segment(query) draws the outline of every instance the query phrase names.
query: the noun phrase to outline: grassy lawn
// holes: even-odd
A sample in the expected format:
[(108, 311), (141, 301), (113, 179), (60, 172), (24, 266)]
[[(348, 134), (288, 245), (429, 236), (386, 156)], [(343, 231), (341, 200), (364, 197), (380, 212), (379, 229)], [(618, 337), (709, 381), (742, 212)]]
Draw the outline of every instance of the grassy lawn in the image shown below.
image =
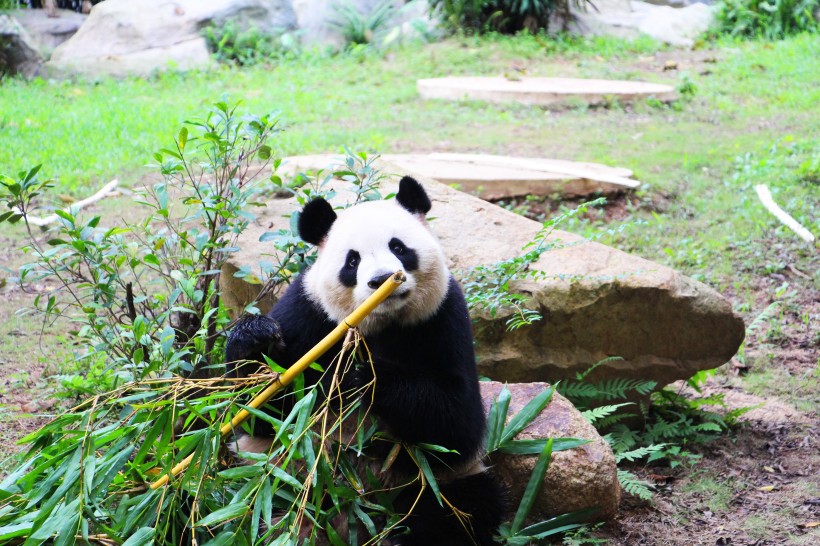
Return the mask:
[[(741, 392), (760, 400), (775, 399), (796, 409), (802, 420), (783, 429), (767, 422), (726, 437), (717, 447), (704, 451), (703, 469), (678, 475), (674, 495), (659, 494), (660, 512), (646, 506), (624, 507), (625, 516), (607, 536), (615, 544), (635, 544), (635, 535), (650, 536), (652, 544), (715, 544), (721, 537), (707, 528), (718, 521), (742, 540), (736, 544), (774, 539), (813, 545), (818, 532), (799, 526), (820, 516), (800, 503), (817, 497), (820, 480), (800, 473), (800, 464), (820, 464), (816, 452), (808, 463), (805, 453), (817, 447), (816, 438), (805, 445), (800, 434), (820, 417), (820, 259), (817, 246), (804, 243), (761, 206), (753, 186), (766, 183), (778, 203), (816, 236), (820, 234), (820, 38), (804, 35), (778, 42), (720, 42), (689, 51), (670, 50), (647, 38), (631, 42), (613, 39), (555, 40), (530, 36), (453, 39), (430, 45), (410, 45), (384, 53), (347, 54), (331, 57), (308, 55), (272, 66), (159, 75), (148, 79), (53, 81), (0, 79), (0, 173), (11, 174), (42, 162), (44, 175), (57, 179), (57, 193), (81, 198), (112, 178), (134, 185), (149, 175), (152, 152), (170, 145), (183, 120), (204, 116), (210, 104), (226, 95), (251, 114), (278, 110), (289, 127), (275, 143), (277, 155), (338, 152), (347, 147), (383, 153), (426, 152), (479, 152), (600, 162), (632, 169), (643, 187), (590, 217), (574, 219), (563, 227), (677, 269), (712, 286), (728, 297), (752, 327), (737, 360), (744, 371), (721, 370), (710, 387)], [(568, 76), (648, 80), (693, 89), (671, 106), (653, 101), (591, 109), (576, 103), (556, 109), (419, 100), (414, 86), (417, 78), (464, 74), (497, 75), (522, 72), (534, 76)], [(8, 453), (12, 442), (40, 421), (34, 417), (55, 386), (53, 376), (65, 367), (55, 355), (67, 352), (54, 326), (39, 336), (39, 326), (14, 311), (30, 303), (30, 296), (3, 285), (21, 260), (22, 231), (0, 233), (0, 294), (7, 292), (0, 309), (0, 418), (17, 424), (0, 432), (0, 454)], [(763, 499), (771, 468), (794, 479), (782, 483), (777, 500)], [(680, 522), (697, 541), (660, 540)], [(543, 207), (552, 211), (567, 205), (552, 203)], [(767, 506), (743, 513), (741, 507)], [(123, 204), (101, 204), (103, 211)]]

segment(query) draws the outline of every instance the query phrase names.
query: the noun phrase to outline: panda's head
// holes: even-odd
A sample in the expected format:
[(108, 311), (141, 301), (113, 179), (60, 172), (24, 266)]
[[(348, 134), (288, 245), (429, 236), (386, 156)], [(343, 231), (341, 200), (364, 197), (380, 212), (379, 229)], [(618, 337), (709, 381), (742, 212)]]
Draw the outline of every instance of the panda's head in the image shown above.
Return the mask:
[(389, 324), (415, 324), (432, 316), (447, 294), (449, 277), (441, 247), (426, 225), (425, 214), (431, 209), (431, 202), (421, 185), (414, 178), (404, 177), (400, 182), (395, 201), (376, 201), (361, 203), (337, 214), (328, 202), (319, 198), (308, 203), (299, 216), (298, 227), (301, 239), (318, 246), (318, 258), (305, 274), (304, 285), (308, 296), (322, 308), (332, 321), (340, 322), (366, 299), (394, 272), (404, 270), (407, 280), (360, 325), (364, 333), (376, 331)]

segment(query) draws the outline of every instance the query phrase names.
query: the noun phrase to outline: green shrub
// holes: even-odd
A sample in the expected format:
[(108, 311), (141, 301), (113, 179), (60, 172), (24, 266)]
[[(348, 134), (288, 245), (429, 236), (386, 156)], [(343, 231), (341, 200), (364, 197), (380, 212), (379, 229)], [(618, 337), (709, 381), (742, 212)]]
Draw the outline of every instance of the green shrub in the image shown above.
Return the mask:
[(441, 13), (445, 24), (454, 30), (477, 32), (495, 31), (509, 34), (524, 30), (535, 32), (547, 29), (554, 14), (560, 20), (565, 22), (570, 20), (570, 9), (572, 5), (582, 10), (590, 0), (431, 0), (430, 5), (432, 11)]
[[(286, 415), (265, 413), (248, 406), (248, 413), (275, 426), (278, 435), (268, 454), (231, 454), (222, 443), (238, 424), (223, 427), (249, 399), (278, 379), (281, 368), (270, 362), (271, 372), (231, 381), (224, 378), (224, 339), (231, 322), (220, 296), (221, 265), (236, 249), (236, 239), (254, 217), (246, 210), (264, 187), (256, 178), (268, 161), (274, 165), (270, 183), (276, 191), (292, 193), (300, 204), (318, 195), (332, 196), (331, 177), (349, 181), (355, 202), (383, 198), (377, 186), (383, 177), (365, 154), (349, 154), (342, 169), (287, 183), (275, 173), (281, 160), (273, 160), (267, 140), (279, 131), (276, 116), (238, 116), (235, 107), (220, 101), (204, 120), (186, 123), (171, 147), (154, 156), (164, 180), (138, 193), (135, 205), (146, 210), (145, 218), (135, 224), (81, 217), (76, 211), (56, 211), (60, 221), (45, 240), (33, 233), (29, 218), (41, 206), (52, 183), (39, 179), (39, 167), (0, 179), (0, 224), (21, 222), (27, 227), (34, 262), (21, 268), (20, 283), (47, 282), (56, 288), (34, 301), (47, 320), (65, 319), (78, 326), (72, 334), (78, 363), (84, 363), (89, 374), (60, 377), (64, 390), (91, 397), (22, 440), (31, 446), (21, 462), (0, 484), (0, 542), (65, 545), (77, 543), (183, 545), (313, 544), (324, 534), (332, 544), (375, 543), (402, 522), (391, 506), (396, 490), (382, 484), (371, 466), (362, 468), (361, 455), (379, 432), (363, 399), (332, 401), (298, 377), (293, 383), (294, 408)], [(579, 526), (573, 520), (585, 514), (569, 514), (528, 526), (524, 525), (553, 453), (586, 443), (566, 437), (537, 442), (513, 440), (549, 402), (554, 389), (548, 389), (507, 422), (509, 391), (494, 404), (489, 451), (539, 454), (538, 464), (513, 521), (500, 529), (504, 545), (517, 546)], [(278, 261), (239, 272), (267, 288), (282, 284), (310, 260), (308, 248), (288, 229), (264, 235), (281, 252)], [(444, 447), (396, 444), (394, 450), (407, 449), (418, 465), (418, 478), (403, 487), (427, 487), (443, 502), (427, 458)], [(353, 419), (355, 438), (343, 439), (342, 419)], [(360, 338), (354, 335), (353, 347), (338, 358), (355, 357)], [(351, 533), (343, 540), (336, 530), (341, 520)], [(186, 460), (185, 470), (171, 471)]]
[(731, 0), (723, 0), (717, 15), (717, 32), (737, 37), (761, 37), (772, 40), (803, 32), (818, 32), (820, 25), (818, 21), (820, 14), (820, 0)]
[(383, 0), (370, 9), (362, 12), (349, 0), (342, 0), (332, 5), (337, 17), (338, 18), (330, 23), (341, 32), (347, 46), (364, 45), (378, 42), (387, 29), (390, 22), (396, 14), (397, 10), (391, 0)]
[(244, 29), (232, 20), (221, 26), (207, 26), (202, 31), (207, 43), (215, 58), (220, 62), (245, 66), (249, 66), (298, 54), (298, 42), (293, 35), (286, 33), (276, 35), (264, 32), (255, 27)]

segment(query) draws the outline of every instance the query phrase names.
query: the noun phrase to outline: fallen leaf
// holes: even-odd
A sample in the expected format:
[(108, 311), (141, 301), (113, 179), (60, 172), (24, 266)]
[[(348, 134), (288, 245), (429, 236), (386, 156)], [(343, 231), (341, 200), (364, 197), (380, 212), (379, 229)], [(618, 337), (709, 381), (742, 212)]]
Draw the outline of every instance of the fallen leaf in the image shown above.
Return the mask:
[(774, 473), (775, 471), (775, 469), (773, 467), (769, 466), (764, 466), (763, 468), (766, 472), (770, 473)]
[(766, 486), (761, 487), (757, 488), (761, 491), (768, 492), (775, 490), (775, 486), (773, 485), (768, 485)]

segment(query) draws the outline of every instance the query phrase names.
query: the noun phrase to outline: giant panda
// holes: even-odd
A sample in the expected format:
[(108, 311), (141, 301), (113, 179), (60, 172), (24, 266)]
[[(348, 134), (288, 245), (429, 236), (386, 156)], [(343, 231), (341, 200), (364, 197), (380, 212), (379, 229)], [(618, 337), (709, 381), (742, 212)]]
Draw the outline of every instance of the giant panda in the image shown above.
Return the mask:
[[(370, 384), (372, 390), (364, 394), (380, 429), (404, 444), (432, 443), (452, 451), (428, 457), (443, 497), (469, 519), (465, 525), (446, 504), (442, 507), (428, 488), (418, 500), (419, 489), (399, 494), (394, 507), (400, 513), (407, 513), (406, 532), (390, 538), (389, 545), (489, 546), (505, 514), (504, 490), (482, 463), (486, 419), (477, 376), (470, 320), (462, 290), (447, 269), (442, 249), (426, 223), (425, 216), (432, 204), (423, 187), (412, 177), (403, 177), (394, 200), (364, 202), (337, 213), (325, 199), (318, 198), (307, 203), (297, 219), (301, 239), (318, 247), (317, 261), (303, 273), (297, 276), (267, 316), (246, 317), (229, 334), (227, 349), (228, 375), (243, 376), (255, 370), (263, 352), (283, 367), (290, 366), (334, 328), (397, 270), (403, 270), (407, 280), (358, 327), (372, 358), (372, 366), (362, 366), (345, 379), (347, 390), (362, 393), (360, 387)], [(252, 437), (239, 438), (241, 450), (259, 450), (270, 431), (258, 419)], [(409, 456), (396, 459), (389, 469), (393, 473), (418, 474)], [(318, 362), (324, 367), (332, 366), (340, 347), (333, 348)], [(330, 375), (308, 371), (306, 381), (322, 381)]]

